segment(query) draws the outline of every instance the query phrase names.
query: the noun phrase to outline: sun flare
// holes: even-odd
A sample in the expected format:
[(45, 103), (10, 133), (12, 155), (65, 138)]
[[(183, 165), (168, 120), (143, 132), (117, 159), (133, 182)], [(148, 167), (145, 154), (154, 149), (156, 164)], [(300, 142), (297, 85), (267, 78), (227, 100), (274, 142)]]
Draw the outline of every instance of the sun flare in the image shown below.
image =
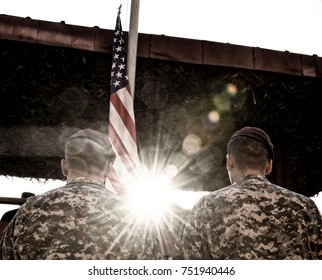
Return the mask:
[(146, 169), (141, 175), (130, 183), (128, 189), (128, 204), (129, 210), (138, 220), (143, 221), (152, 221), (150, 220), (161, 222), (165, 217), (170, 210), (171, 198), (171, 179), (168, 175), (164, 174), (155, 174), (155, 172), (150, 172)]

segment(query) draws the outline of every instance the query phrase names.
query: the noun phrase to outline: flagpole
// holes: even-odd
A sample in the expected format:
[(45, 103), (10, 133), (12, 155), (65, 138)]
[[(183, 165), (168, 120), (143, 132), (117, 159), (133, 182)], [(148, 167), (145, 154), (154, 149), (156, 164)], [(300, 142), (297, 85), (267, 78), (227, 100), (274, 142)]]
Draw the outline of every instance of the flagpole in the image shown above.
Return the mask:
[(128, 39), (127, 63), (127, 72), (129, 80), (130, 89), (133, 96), (134, 98), (135, 88), (136, 66), (137, 55), (138, 33), (139, 10), (140, 1), (141, 0), (131, 0), (130, 26), (129, 28)]

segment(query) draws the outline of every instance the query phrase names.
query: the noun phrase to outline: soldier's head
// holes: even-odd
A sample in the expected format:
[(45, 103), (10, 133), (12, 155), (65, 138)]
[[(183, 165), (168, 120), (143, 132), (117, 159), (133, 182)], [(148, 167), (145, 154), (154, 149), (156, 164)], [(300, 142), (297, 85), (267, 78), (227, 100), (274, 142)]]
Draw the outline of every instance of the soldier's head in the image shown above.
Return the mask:
[(274, 158), (273, 146), (268, 135), (262, 130), (256, 127), (245, 127), (234, 132), (227, 145), (227, 162), (226, 166), (231, 180), (233, 182), (241, 176), (249, 174), (253, 174), (265, 176), (271, 172), (272, 168), (272, 162)]
[(115, 158), (115, 154), (107, 135), (88, 128), (79, 131), (71, 136), (66, 142), (65, 147), (65, 159), (62, 160), (62, 168), (63, 174), (67, 177), (72, 174), (78, 176), (101, 177), (105, 177), (110, 167), (114, 162)]

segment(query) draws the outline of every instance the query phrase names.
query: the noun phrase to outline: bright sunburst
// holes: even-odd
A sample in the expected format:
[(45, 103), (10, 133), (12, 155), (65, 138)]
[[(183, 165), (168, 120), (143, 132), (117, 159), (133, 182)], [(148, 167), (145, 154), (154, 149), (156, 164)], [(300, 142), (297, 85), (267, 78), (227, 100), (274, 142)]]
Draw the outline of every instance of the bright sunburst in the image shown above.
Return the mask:
[(128, 204), (129, 210), (132, 214), (136, 216), (139, 221), (149, 222), (153, 221), (156, 222), (160, 222), (165, 219), (165, 215), (169, 213), (170, 209), (171, 185), (171, 178), (166, 174), (151, 172), (146, 168), (141, 171), (139, 176), (135, 178), (129, 183), (128, 188)]

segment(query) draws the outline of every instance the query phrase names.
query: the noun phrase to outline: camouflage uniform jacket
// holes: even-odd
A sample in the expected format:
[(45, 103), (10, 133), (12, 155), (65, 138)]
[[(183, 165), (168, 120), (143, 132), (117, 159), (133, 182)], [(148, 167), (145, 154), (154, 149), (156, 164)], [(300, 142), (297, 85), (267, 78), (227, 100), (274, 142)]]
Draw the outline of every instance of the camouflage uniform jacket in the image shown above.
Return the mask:
[(141, 229), (124, 209), (124, 204), (118, 196), (109, 191), (98, 181), (88, 178), (78, 178), (67, 183), (65, 187), (58, 188), (41, 195), (28, 198), (26, 202), (19, 210), (17, 214), (8, 225), (0, 242), (0, 259), (7, 259), (125, 259), (156, 259), (154, 240), (148, 232), (140, 232)]
[(180, 230), (173, 253), (173, 259), (296, 259), (322, 259), (322, 220), (320, 212), (314, 202), (308, 198), (280, 187), (271, 183), (264, 177), (253, 175), (249, 175), (242, 178), (239, 182), (205, 196), (198, 201), (187, 217)]

